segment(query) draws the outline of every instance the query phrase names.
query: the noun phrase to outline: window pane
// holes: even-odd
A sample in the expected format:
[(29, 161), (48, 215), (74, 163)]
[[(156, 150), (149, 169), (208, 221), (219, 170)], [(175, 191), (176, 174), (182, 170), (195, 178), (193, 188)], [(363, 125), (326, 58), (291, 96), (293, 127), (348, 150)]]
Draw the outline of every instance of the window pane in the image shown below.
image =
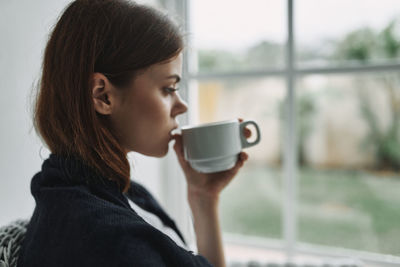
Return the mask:
[(193, 42), (192, 45), (197, 52), (198, 58), (198, 68), (199, 72), (224, 71), (257, 70), (271, 67), (275, 68), (284, 65), (284, 44), (286, 36), (285, 31), (285, 14), (286, 1), (276, 0), (249, 0), (245, 2), (241, 1), (220, 0), (216, 1), (210, 0), (203, 0), (199, 1), (191, 1), (191, 18), (192, 32), (190, 36)]
[(382, 63), (400, 59), (400, 1), (396, 0), (355, 0), (351, 1), (343, 0), (299, 0), (295, 2), (295, 22), (297, 50), (297, 55), (298, 65), (309, 66), (316, 66), (331, 65), (349, 63), (360, 63), (365, 62)]
[(358, 75), (310, 76), (299, 80), (297, 104), (299, 120), (298, 124), (300, 193), (299, 198), (299, 241), (387, 254), (400, 255), (400, 173), (400, 72)]
[(275, 78), (264, 79), (246, 79), (218, 80), (199, 82), (198, 87), (198, 121), (204, 123), (235, 118), (252, 119), (259, 124), (262, 138), (260, 144), (245, 150), (249, 155), (249, 160), (239, 174), (223, 192), (221, 198), (221, 216), (223, 232), (277, 238), (281, 238), (281, 194), (282, 190), (281, 179), (281, 135), (281, 129), (280, 112), (285, 92), (285, 84), (283, 79)]

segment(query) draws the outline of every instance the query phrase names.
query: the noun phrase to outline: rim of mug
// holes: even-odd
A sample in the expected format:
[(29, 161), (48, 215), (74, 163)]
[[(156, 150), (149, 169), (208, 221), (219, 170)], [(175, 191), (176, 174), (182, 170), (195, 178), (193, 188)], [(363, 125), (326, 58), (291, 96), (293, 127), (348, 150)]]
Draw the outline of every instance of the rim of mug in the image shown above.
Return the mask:
[(227, 120), (215, 122), (205, 123), (197, 125), (187, 125), (182, 127), (181, 130), (188, 130), (198, 128), (206, 127), (210, 126), (214, 126), (222, 124), (227, 124), (236, 122), (240, 122), (239, 121), (238, 119), (229, 119), (231, 120)]

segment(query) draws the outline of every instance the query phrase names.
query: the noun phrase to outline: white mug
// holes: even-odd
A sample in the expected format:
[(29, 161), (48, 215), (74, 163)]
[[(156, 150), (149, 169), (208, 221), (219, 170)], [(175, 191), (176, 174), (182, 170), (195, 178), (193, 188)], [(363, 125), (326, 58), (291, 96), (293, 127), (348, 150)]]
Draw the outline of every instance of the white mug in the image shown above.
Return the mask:
[[(224, 121), (205, 124), (194, 126), (186, 126), (182, 127), (182, 132), (184, 155), (185, 158), (194, 169), (202, 173), (210, 173), (222, 171), (230, 169), (235, 166), (239, 154), (243, 148), (253, 146), (259, 143), (261, 138), (259, 128), (256, 122), (251, 120), (240, 122), (237, 120), (230, 120), (228, 121)], [(244, 128), (250, 124), (255, 127), (257, 135), (255, 141), (249, 143), (244, 134)]]

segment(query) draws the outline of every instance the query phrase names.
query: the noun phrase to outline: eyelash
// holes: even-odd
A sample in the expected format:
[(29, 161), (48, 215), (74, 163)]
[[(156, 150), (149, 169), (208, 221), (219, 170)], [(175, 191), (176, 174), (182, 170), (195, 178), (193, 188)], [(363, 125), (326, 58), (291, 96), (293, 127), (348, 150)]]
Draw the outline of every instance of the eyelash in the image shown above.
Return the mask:
[(165, 87), (164, 89), (167, 93), (171, 94), (179, 90), (179, 88)]

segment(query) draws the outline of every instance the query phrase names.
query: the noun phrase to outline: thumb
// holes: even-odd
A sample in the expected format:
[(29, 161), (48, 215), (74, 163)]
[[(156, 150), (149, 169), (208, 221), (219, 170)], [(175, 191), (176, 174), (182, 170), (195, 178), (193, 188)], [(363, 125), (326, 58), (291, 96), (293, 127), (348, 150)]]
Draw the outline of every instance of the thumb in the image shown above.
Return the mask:
[(185, 169), (189, 167), (189, 164), (184, 157), (183, 143), (182, 136), (178, 134), (173, 135), (173, 137), (175, 141), (175, 143), (173, 147), (177, 156), (179, 162), (182, 167), (183, 168)]

